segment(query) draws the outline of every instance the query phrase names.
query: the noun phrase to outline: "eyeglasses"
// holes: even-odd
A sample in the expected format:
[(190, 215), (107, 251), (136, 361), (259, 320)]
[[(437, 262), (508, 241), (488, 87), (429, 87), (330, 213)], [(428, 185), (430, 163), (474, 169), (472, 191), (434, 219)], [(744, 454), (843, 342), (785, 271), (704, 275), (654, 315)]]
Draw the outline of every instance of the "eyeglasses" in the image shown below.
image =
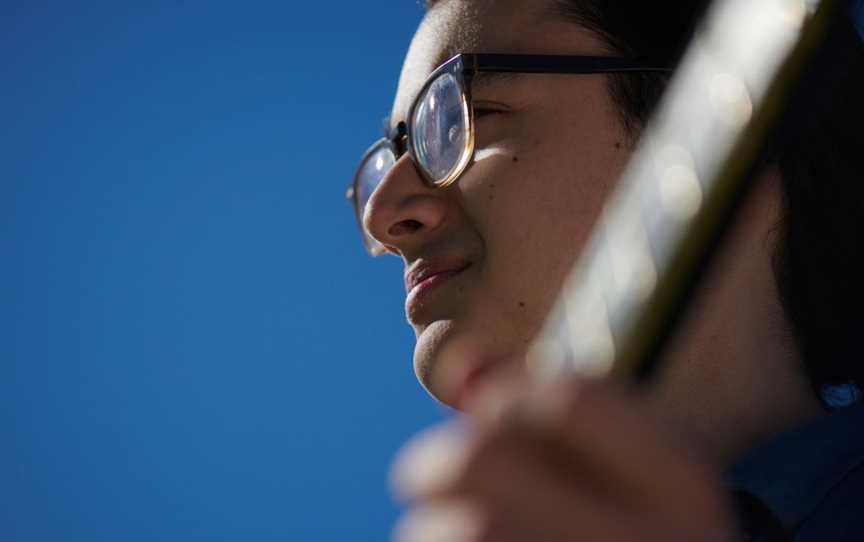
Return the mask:
[(617, 57), (488, 54), (459, 54), (436, 69), (428, 78), (409, 110), (407, 120), (384, 132), (385, 136), (370, 147), (362, 158), (346, 196), (351, 202), (366, 249), (374, 256), (384, 253), (383, 246), (366, 231), (362, 222), (366, 204), (382, 180), (400, 157), (407, 152), (425, 183), (431, 187), (446, 187), (457, 181), (472, 161), (475, 147), (474, 118), (471, 89), (472, 79), (479, 73), (589, 74), (633, 72), (669, 72), (671, 68), (655, 63)]

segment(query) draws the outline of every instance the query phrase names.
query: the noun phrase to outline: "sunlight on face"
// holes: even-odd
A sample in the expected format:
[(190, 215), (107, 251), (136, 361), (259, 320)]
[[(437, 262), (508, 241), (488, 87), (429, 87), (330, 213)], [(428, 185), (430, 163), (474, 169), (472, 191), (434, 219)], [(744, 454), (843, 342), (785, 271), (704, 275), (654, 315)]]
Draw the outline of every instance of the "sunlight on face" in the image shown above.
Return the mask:
[[(476, 126), (477, 148), (474, 162), (456, 184), (442, 190), (426, 187), (404, 156), (370, 199), (369, 223), (391, 250), (404, 258), (409, 272), (407, 315), (416, 333), (415, 370), (423, 385), (440, 400), (451, 405), (458, 403), (481, 366), (522, 353), (537, 332), (605, 199), (627, 160), (626, 135), (607, 94), (606, 77), (601, 75), (523, 75), (474, 88), (473, 102), (492, 104), (497, 113), (479, 116)], [(458, 52), (595, 55), (604, 53), (604, 46), (594, 35), (552, 15), (545, 3), (532, 3), (531, 9), (516, 0), (492, 1), (448, 0), (437, 5), (421, 23), (406, 59), (392, 114), (393, 123), (402, 120), (427, 77), (442, 62)], [(411, 279), (442, 271), (453, 271), (412, 289)], [(426, 273), (409, 273), (420, 267)]]

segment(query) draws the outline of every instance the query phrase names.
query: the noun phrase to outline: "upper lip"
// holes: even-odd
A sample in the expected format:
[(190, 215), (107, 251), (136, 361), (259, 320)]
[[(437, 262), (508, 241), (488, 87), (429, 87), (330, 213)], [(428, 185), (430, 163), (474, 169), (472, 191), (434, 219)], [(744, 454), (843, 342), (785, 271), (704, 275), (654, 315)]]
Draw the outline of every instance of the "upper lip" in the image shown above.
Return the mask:
[(443, 258), (437, 258), (419, 259), (407, 268), (405, 272), (405, 282), (406, 292), (410, 292), (419, 284), (423, 281), (433, 276), (444, 273), (451, 272), (461, 272), (469, 266), (470, 262), (463, 258), (451, 257)]

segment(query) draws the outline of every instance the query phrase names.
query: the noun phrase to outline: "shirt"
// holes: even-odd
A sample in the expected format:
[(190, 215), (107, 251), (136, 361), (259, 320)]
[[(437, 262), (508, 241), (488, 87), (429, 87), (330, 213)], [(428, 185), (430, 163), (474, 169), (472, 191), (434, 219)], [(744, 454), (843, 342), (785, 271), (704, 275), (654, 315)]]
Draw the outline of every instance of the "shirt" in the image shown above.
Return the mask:
[(745, 540), (760, 542), (787, 540), (798, 542), (827, 542), (864, 541), (864, 404), (858, 403), (822, 417), (809, 424), (782, 434), (746, 453), (727, 473), (726, 481), (738, 505)]

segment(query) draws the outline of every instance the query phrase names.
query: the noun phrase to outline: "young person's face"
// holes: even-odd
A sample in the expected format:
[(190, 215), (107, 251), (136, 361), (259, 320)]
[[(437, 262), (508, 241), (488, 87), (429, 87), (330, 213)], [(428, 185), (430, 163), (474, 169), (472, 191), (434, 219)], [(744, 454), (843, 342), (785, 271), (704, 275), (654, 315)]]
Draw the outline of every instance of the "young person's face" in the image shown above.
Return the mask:
[[(413, 365), (420, 381), (437, 399), (457, 407), (485, 365), (505, 366), (499, 360), (522, 354), (538, 331), (606, 196), (626, 162), (629, 152), (627, 138), (607, 91), (604, 75), (538, 75), (530, 74), (473, 86), (474, 107), (484, 110), (476, 122), (477, 158), (456, 183), (444, 189), (425, 186), (408, 156), (403, 156), (381, 183), (366, 207), (365, 221), (370, 233), (391, 251), (404, 259), (407, 272), (426, 265), (433, 271), (455, 271), (421, 285), (407, 296), (406, 312), (417, 338)], [(420, 25), (405, 61), (390, 121), (403, 121), (422, 84), (436, 67), (458, 52), (594, 55), (609, 54), (596, 36), (553, 14), (550, 1), (526, 2), (519, 0), (444, 0), (435, 6)]]

